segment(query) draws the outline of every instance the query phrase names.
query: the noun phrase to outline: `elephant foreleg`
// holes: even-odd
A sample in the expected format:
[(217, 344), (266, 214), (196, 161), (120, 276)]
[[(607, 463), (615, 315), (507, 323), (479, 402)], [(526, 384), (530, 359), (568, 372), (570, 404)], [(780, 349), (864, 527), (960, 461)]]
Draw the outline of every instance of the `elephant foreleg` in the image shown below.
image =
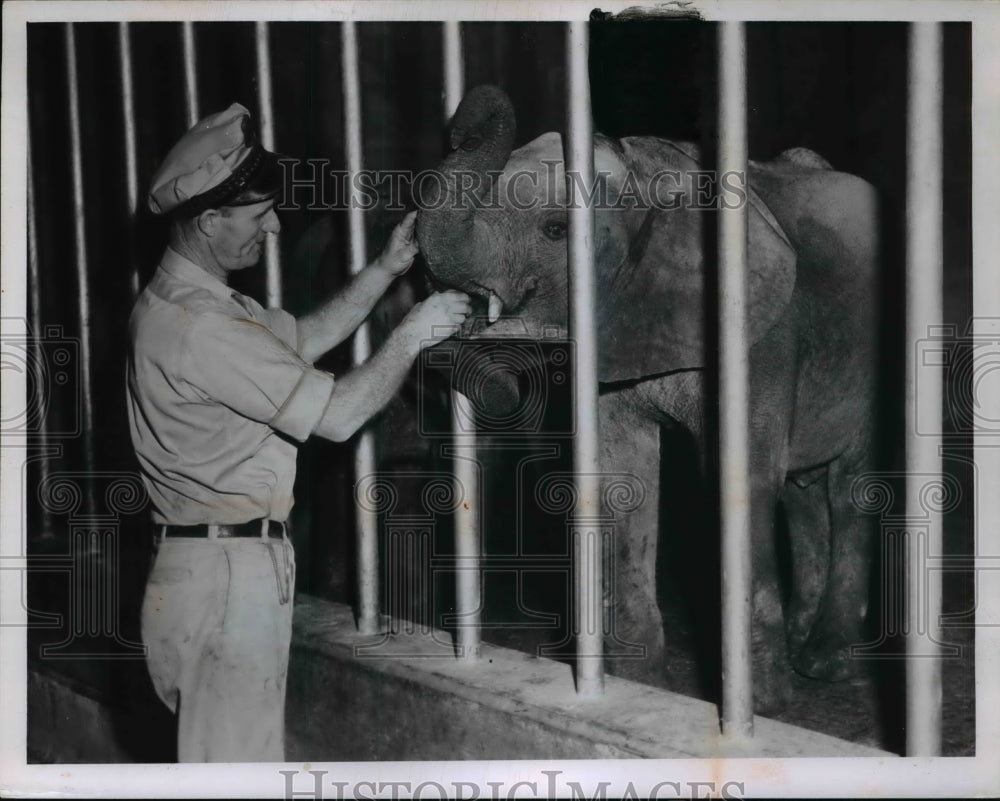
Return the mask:
[(752, 611), (752, 650), (755, 708), (758, 713), (771, 714), (785, 706), (790, 692), (788, 651), (776, 546), (776, 516), (778, 499), (788, 471), (789, 455), (788, 431), (794, 404), (794, 340), (785, 329), (774, 330), (765, 348), (756, 350), (751, 387), (751, 454), (750, 458), (751, 504), (751, 536), (753, 580)]
[(828, 492), (831, 517), (831, 545), (828, 578), (816, 619), (806, 642), (795, 659), (795, 668), (805, 675), (830, 681), (840, 681), (848, 678), (855, 672), (850, 651), (852, 645), (864, 642), (863, 627), (866, 614), (872, 557), (874, 528), (872, 522), (854, 506), (851, 496), (851, 487), (856, 478), (870, 468), (866, 450), (859, 456), (857, 451), (847, 453), (832, 462), (829, 468)]
[(828, 500), (828, 468), (824, 466), (813, 471), (790, 478), (786, 481), (782, 497), (787, 523), (791, 560), (791, 590), (786, 613), (786, 626), (789, 649), (792, 654), (797, 654), (806, 641), (817, 616), (820, 603), (827, 583), (830, 554), (830, 512)]
[(648, 415), (634, 392), (626, 390), (602, 395), (599, 402), (601, 439), (601, 468), (605, 488), (621, 474), (641, 484), (643, 501), (627, 514), (609, 507), (606, 492), (604, 512), (612, 522), (613, 545), (606, 554), (612, 561), (605, 589), (608, 611), (605, 634), (608, 671), (617, 675), (646, 683), (664, 685), (666, 672), (663, 623), (657, 600), (657, 564), (660, 442), (658, 423)]
[(752, 599), (752, 655), (754, 690), (754, 709), (759, 714), (771, 714), (781, 709), (787, 702), (789, 693), (787, 648), (774, 533), (775, 508), (777, 497), (777, 480), (768, 481), (766, 474), (754, 479), (752, 498), (753, 594)]

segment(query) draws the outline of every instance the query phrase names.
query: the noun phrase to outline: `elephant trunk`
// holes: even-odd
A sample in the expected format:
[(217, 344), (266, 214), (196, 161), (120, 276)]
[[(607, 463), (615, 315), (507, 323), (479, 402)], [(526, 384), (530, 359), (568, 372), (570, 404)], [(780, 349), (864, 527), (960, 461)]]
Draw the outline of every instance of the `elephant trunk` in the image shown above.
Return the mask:
[(420, 210), (417, 221), (417, 236), (429, 270), (434, 277), (444, 284), (460, 287), (476, 275), (474, 231), (475, 206), (491, 192), (493, 182), (488, 172), (503, 170), (512, 149), (515, 133), (515, 117), (512, 104), (504, 92), (496, 86), (481, 85), (466, 93), (453, 118), (449, 136), (451, 151), (442, 162), (434, 179), (424, 181), (420, 189)]
[(502, 361), (494, 362), (493, 351), (498, 345), (452, 338), (435, 345), (435, 364), (442, 365), (453, 389), (463, 394), (469, 402), (475, 418), (481, 422), (505, 418), (513, 414), (518, 407), (521, 399), (518, 374)]

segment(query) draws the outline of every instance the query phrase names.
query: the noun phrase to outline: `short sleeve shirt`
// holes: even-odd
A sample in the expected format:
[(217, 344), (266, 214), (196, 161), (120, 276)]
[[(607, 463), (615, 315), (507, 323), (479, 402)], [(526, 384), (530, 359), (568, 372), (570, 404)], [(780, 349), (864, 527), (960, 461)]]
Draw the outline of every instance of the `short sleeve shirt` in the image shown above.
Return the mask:
[(292, 507), (297, 443), (310, 437), (330, 401), (335, 378), (311, 366), (298, 355), (296, 319), (281, 309), (265, 309), (252, 299), (239, 294), (195, 264), (168, 248), (152, 280), (137, 300), (130, 321), (131, 346), (127, 371), (127, 386), (130, 433), (152, 503), (154, 522), (179, 525), (240, 523), (263, 517), (285, 522)]

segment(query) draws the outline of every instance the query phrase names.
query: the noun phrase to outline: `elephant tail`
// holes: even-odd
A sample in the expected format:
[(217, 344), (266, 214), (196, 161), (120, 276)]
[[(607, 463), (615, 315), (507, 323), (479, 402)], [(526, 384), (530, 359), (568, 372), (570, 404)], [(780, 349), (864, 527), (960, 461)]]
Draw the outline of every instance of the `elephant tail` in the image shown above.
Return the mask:
[(833, 168), (829, 162), (817, 153), (807, 148), (801, 147), (795, 147), (784, 151), (777, 157), (776, 161), (782, 161), (787, 162), (796, 166), (822, 170), (832, 170)]

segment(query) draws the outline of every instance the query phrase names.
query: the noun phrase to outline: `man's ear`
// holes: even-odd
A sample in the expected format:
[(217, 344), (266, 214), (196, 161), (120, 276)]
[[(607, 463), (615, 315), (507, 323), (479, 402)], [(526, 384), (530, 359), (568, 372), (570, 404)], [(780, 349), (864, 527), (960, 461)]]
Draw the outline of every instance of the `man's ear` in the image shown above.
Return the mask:
[(221, 215), (220, 210), (210, 208), (200, 213), (197, 218), (197, 224), (200, 231), (207, 237), (212, 237), (216, 233)]

